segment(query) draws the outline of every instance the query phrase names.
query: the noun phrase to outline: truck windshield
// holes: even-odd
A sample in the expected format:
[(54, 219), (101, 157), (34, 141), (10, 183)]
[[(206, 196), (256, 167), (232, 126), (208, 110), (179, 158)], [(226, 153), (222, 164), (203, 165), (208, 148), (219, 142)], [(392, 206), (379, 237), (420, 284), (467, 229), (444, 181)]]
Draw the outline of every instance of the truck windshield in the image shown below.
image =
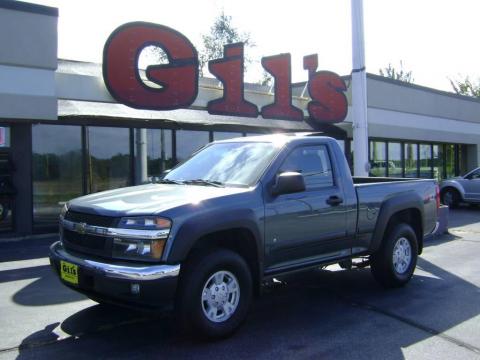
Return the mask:
[(164, 177), (163, 182), (181, 183), (218, 186), (237, 186), (246, 187), (251, 186), (256, 182), (277, 152), (279, 148), (276, 144), (272, 143), (252, 142), (227, 142), (225, 143), (215, 143), (206, 147), (175, 168)]

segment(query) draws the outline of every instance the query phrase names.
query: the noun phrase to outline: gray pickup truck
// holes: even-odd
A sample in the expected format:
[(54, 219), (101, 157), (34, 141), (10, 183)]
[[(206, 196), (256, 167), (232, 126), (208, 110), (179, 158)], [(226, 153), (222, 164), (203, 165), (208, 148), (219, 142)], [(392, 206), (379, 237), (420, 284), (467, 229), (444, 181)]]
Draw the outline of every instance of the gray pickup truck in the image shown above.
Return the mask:
[(374, 276), (384, 287), (400, 287), (409, 281), (416, 267), (417, 257), (422, 251), (424, 238), (436, 228), (439, 193), (435, 180), (368, 178), (352, 178), (343, 153), (334, 139), (313, 134), (293, 134), (248, 137), (210, 143), (169, 172), (160, 183), (125, 188), (93, 194), (72, 200), (63, 209), (60, 218), (60, 241), (53, 244), (50, 250), (51, 264), (63, 283), (96, 301), (156, 309), (169, 305), (175, 306), (179, 324), (203, 336), (214, 338), (230, 335), (246, 317), (253, 296), (261, 292), (262, 284), (284, 274), (339, 263), (344, 267), (350, 267), (352, 262), (370, 266)]

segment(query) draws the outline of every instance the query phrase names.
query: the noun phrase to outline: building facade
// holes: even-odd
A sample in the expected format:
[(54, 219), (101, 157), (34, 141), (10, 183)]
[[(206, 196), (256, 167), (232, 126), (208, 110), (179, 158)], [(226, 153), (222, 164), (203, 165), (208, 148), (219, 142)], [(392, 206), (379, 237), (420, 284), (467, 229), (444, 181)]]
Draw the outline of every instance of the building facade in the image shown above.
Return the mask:
[[(5, 236), (20, 235), (55, 231), (60, 208), (69, 199), (86, 194), (151, 181), (210, 141), (257, 134), (278, 132), (320, 131), (337, 139), (351, 163), (353, 156), (351, 111), (341, 124), (320, 127), (307, 121), (291, 121), (209, 115), (205, 109), (208, 101), (222, 96), (223, 91), (217, 79), (200, 78), (199, 95), (190, 109), (165, 111), (138, 110), (116, 103), (107, 90), (103, 81), (101, 65), (57, 59), (57, 27), (58, 11), (52, 8), (13, 1), (0, 0), (0, 158), (3, 181), (14, 189), (0, 194), (3, 207), (0, 226)], [(458, 175), (478, 166), (480, 155), (480, 101), (424, 87), (400, 82), (369, 74), (367, 78), (370, 169), (370, 176), (444, 178)], [(273, 102), (272, 88), (253, 84), (245, 84), (245, 98), (261, 106)], [(309, 98), (305, 83), (293, 84), (293, 104), (305, 111)], [(351, 106), (350, 86), (347, 95)]]

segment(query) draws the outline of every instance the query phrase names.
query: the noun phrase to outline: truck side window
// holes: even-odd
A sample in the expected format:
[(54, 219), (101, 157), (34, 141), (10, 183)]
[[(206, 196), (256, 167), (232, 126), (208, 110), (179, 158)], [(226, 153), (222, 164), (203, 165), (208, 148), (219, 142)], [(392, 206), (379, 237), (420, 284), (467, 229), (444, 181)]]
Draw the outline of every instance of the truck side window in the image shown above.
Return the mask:
[(320, 145), (318, 146), (305, 146), (294, 149), (284, 161), (280, 169), (280, 173), (292, 171), (301, 173), (304, 177), (307, 190), (332, 186), (334, 185), (333, 176), (329, 155), (325, 145)]

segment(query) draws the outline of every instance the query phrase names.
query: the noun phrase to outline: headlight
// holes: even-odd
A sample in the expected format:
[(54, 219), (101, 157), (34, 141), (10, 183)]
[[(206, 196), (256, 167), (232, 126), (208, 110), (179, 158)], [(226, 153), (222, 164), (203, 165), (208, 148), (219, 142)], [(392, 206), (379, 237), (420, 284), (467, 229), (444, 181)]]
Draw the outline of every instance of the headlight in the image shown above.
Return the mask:
[(125, 217), (121, 218), (118, 227), (121, 228), (129, 229), (152, 230), (163, 230), (170, 229), (171, 225), (171, 221), (165, 218), (152, 216), (147, 216), (145, 217)]
[[(127, 217), (121, 218), (117, 228), (126, 229), (122, 231), (123, 237), (114, 237), (112, 253), (113, 257), (120, 259), (132, 260), (153, 261), (161, 259), (167, 238), (169, 234), (171, 226), (171, 221), (161, 217), (148, 216), (144, 217)], [(129, 232), (131, 232), (132, 238), (128, 237)]]

